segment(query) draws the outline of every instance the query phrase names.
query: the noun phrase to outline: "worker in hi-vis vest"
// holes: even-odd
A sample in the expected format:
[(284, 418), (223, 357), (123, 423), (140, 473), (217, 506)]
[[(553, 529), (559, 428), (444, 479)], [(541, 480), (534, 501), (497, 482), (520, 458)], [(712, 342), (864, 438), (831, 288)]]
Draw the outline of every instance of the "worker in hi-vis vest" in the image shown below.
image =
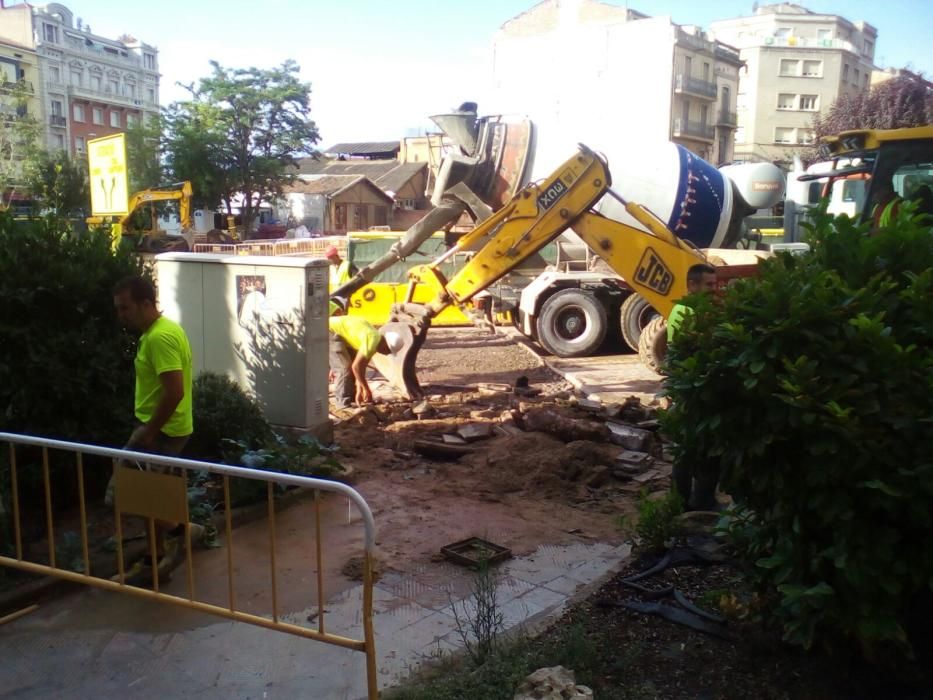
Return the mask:
[(350, 280), (357, 272), (357, 268), (347, 260), (343, 260), (340, 256), (339, 252), (335, 246), (330, 246), (325, 250), (324, 257), (330, 262), (329, 281), (329, 291), (332, 292)]

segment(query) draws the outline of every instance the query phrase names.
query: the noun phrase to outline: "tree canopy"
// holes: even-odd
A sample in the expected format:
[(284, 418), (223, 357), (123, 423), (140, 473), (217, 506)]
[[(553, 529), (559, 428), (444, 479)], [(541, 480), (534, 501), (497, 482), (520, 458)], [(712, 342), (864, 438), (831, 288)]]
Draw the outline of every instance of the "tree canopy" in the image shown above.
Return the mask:
[(317, 127), (310, 117), (310, 85), (298, 79), (299, 65), (289, 59), (277, 68), (228, 69), (212, 61), (213, 74), (186, 87), (192, 99), (173, 103), (165, 112), (165, 164), (173, 178), (192, 180), (195, 205), (213, 208), (224, 202), (229, 210), (235, 197), (242, 196), (242, 214), (248, 231), (262, 201), (281, 194), (284, 186), (292, 180), (297, 158), (311, 154), (319, 138)]
[(921, 76), (905, 71), (898, 75), (875, 85), (870, 90), (849, 94), (841, 94), (831, 106), (825, 116), (814, 117), (814, 131), (817, 139), (847, 130), (858, 129), (890, 129), (920, 126), (933, 123), (933, 86)]

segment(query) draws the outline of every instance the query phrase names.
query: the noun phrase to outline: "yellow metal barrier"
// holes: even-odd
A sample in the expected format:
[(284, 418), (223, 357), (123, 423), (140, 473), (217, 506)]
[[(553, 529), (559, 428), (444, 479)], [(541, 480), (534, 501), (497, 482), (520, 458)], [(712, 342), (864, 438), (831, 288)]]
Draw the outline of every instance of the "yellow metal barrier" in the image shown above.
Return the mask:
[[(0, 556), (0, 565), (172, 604), (362, 652), (366, 655), (368, 698), (378, 698), (373, 623), (373, 558), (375, 542), (375, 525), (371, 509), (358, 492), (343, 483), (300, 476), (7, 433), (0, 433), (0, 442), (9, 443), (10, 480), (15, 557)], [(153, 567), (152, 589), (126, 583), (122, 526), (122, 515), (141, 516), (147, 520), (150, 556), (156, 561), (156, 522), (188, 523), (187, 475), (189, 470), (205, 471), (223, 476), (227, 560), (227, 605), (223, 606), (196, 599), (190, 527), (185, 527), (185, 558), (187, 573), (187, 598), (159, 591), (158, 567)], [(332, 492), (346, 497), (359, 510), (364, 528), (362, 640), (325, 632), (323, 553), (320, 491)], [(317, 629), (282, 621), (280, 616), (276, 566), (275, 484), (313, 489), (316, 570), (317, 574)], [(230, 476), (266, 482), (272, 609), (269, 617), (237, 609), (234, 581), (234, 545), (231, 512)], [(92, 575), (89, 549), (84, 464), (85, 454), (108, 458), (113, 461), (115, 536), (117, 544), (117, 581)], [(83, 571), (77, 572), (59, 566), (56, 560), (55, 518), (49, 456), (51, 450), (73, 453), (75, 458)], [(18, 447), (40, 449), (45, 527), (48, 541), (48, 564), (29, 560), (24, 555), (22, 505), (20, 501)], [(147, 464), (148, 470), (126, 467), (127, 463)]]

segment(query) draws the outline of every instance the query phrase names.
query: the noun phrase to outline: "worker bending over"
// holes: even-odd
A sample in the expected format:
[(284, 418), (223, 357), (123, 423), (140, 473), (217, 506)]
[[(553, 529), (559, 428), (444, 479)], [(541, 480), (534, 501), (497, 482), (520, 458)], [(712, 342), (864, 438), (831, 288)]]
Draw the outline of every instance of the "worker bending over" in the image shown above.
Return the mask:
[(371, 359), (376, 352), (389, 354), (389, 347), (386, 340), (373, 325), (361, 317), (345, 315), (342, 309), (332, 302), (331, 307), (331, 315), (328, 322), (330, 333), (330, 367), (333, 377), (335, 404), (337, 408), (348, 408), (354, 400), (358, 404), (371, 403), (374, 399), (366, 378), (366, 371)]

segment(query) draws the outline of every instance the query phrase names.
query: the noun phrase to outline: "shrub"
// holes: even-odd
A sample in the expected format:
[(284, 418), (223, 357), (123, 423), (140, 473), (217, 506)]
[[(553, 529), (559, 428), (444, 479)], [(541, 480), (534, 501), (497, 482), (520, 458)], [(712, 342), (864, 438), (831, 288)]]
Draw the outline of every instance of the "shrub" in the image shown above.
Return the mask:
[(227, 448), (224, 440), (233, 440), (242, 443), (243, 449), (256, 449), (265, 445), (273, 440), (273, 433), (257, 402), (244, 392), (239, 385), (226, 376), (211, 372), (203, 372), (194, 380), (193, 393), (193, 414), (195, 430), (185, 452), (192, 458), (208, 461), (221, 461)]
[(855, 641), (870, 657), (882, 651), (909, 655), (916, 639), (908, 623), (933, 590), (933, 521), (929, 508), (933, 492), (933, 267), (933, 233), (905, 206), (895, 223), (873, 235), (847, 218), (817, 214), (810, 238), (813, 253), (797, 258), (785, 254), (762, 263), (759, 279), (738, 281), (717, 302), (699, 300), (694, 318), (670, 348), (668, 390), (674, 404), (664, 417), (664, 426), (676, 442), (675, 459), (721, 467), (721, 483), (743, 509), (733, 521), (739, 549), (752, 564), (757, 583), (775, 596), (774, 613), (783, 624), (786, 639), (803, 645)]
[[(141, 263), (127, 251), (112, 252), (109, 235), (97, 230), (76, 236), (65, 221), (52, 217), (20, 222), (0, 212), (0, 339), (0, 430), (105, 445), (122, 445), (129, 434), (133, 417), (133, 360), (136, 341), (118, 324), (113, 308), (112, 288), (119, 279), (142, 272)], [(20, 449), (20, 496), (27, 503), (41, 499), (41, 471), (34, 451)], [(73, 456), (51, 453), (56, 502), (75, 503)], [(88, 487), (91, 493), (106, 480), (106, 470), (87, 469)], [(0, 497), (6, 498), (9, 474), (5, 467), (0, 482)]]
[(639, 497), (636, 531), (646, 546), (650, 549), (664, 549), (669, 541), (679, 533), (679, 523), (676, 517), (683, 512), (683, 503), (681, 497), (675, 492), (668, 492), (658, 498), (651, 498), (646, 490), (642, 490)]

